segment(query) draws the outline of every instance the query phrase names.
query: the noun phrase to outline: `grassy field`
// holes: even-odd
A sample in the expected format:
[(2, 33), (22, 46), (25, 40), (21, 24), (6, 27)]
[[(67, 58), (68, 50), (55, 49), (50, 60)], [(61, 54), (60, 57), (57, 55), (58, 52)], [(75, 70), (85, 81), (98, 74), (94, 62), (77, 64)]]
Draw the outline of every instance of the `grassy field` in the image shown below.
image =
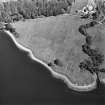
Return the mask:
[(80, 69), (78, 68), (78, 64), (84, 59), (88, 57), (87, 55), (83, 53), (81, 49), (81, 45), (85, 42), (84, 37), (78, 32), (78, 28), (81, 23), (86, 23), (86, 21), (79, 21), (79, 19), (77, 16), (61, 15), (60, 16), (54, 17), (40, 18), (32, 20), (31, 19), (26, 21), (20, 21), (12, 24), (13, 27), (16, 28), (16, 32), (18, 32), (20, 36), (17, 38), (16, 39), (17, 42), (23, 46), (31, 50), (34, 56), (47, 63), (51, 63), (54, 64), (54, 60), (57, 59), (59, 62), (59, 64), (52, 67), (55, 71), (65, 75), (71, 80), (72, 80), (75, 82), (85, 83), (85, 81), (88, 85), (91, 81), (93, 81), (92, 75), (88, 72), (80, 72)]

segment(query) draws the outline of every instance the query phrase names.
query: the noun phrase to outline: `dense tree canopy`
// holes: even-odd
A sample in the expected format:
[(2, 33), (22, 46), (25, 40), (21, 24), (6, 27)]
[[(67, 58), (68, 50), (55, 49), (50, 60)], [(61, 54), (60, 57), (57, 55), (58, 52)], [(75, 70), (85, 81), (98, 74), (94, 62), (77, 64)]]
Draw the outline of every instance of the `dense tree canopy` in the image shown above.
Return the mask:
[(46, 16), (46, 17), (50, 16), (54, 16), (68, 12), (68, 9), (71, 5), (71, 0), (48, 0), (50, 1), (46, 0), (17, 0), (19, 1), (15, 1), (5, 2), (1, 4), (0, 5), (0, 21), (3, 22), (10, 22), (17, 21), (21, 19), (34, 19), (40, 16)]

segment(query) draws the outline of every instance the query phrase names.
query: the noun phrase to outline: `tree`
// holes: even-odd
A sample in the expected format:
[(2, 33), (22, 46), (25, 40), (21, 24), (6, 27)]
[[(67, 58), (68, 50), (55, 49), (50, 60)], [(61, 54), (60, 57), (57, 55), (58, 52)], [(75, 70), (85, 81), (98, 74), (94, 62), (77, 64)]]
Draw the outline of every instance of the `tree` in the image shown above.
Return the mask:
[(8, 13), (9, 12), (2, 11), (1, 14), (1, 21), (4, 22), (12, 22), (12, 20)]
[(5, 25), (6, 29), (10, 31), (11, 33), (15, 32), (15, 27), (14, 29), (10, 23), (6, 24)]

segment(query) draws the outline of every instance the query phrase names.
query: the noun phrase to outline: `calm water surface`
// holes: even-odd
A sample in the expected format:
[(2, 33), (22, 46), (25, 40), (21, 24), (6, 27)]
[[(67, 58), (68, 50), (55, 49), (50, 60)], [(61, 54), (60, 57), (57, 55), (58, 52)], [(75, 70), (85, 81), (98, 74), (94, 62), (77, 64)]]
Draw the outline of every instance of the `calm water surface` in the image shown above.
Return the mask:
[(66, 86), (61, 80), (53, 78), (51, 74), (48, 70), (47, 68), (46, 68), (42, 65), (32, 60), (28, 57), (26, 52), (22, 51), (19, 50), (15, 45), (11, 39), (8, 35), (2, 32), (0, 32), (0, 103), (2, 104), (7, 103), (11, 104), (12, 103), (30, 103), (28, 104), (34, 103), (35, 105), (43, 103), (51, 105), (69, 105), (67, 104), (72, 105), (101, 105), (105, 104), (105, 87), (99, 85), (99, 88), (91, 92), (80, 93), (78, 92), (73, 91)]

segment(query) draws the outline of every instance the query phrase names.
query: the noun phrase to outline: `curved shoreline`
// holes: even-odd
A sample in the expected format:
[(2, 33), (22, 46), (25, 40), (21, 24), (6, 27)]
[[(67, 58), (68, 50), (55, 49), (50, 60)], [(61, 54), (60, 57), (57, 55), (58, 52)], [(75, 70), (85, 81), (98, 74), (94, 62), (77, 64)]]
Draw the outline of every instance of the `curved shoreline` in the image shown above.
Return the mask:
[[(52, 69), (50, 68), (52, 67), (50, 67), (45, 63), (42, 61), (38, 59), (33, 55), (31, 50), (23, 46), (17, 42), (13, 34), (10, 32), (6, 30), (4, 32), (9, 35), (17, 47), (21, 50), (28, 52), (29, 57), (33, 60), (38, 62), (45, 66), (48, 70), (49, 69), (53, 77), (63, 80), (67, 85), (70, 89), (77, 91), (88, 91), (94, 89), (96, 86), (96, 82), (95, 80), (92, 84), (85, 86), (79, 86), (76, 84), (72, 84), (68, 78), (66, 78), (68, 77), (62, 74), (60, 74), (56, 72)], [(95, 76), (94, 78), (96, 78)]]

